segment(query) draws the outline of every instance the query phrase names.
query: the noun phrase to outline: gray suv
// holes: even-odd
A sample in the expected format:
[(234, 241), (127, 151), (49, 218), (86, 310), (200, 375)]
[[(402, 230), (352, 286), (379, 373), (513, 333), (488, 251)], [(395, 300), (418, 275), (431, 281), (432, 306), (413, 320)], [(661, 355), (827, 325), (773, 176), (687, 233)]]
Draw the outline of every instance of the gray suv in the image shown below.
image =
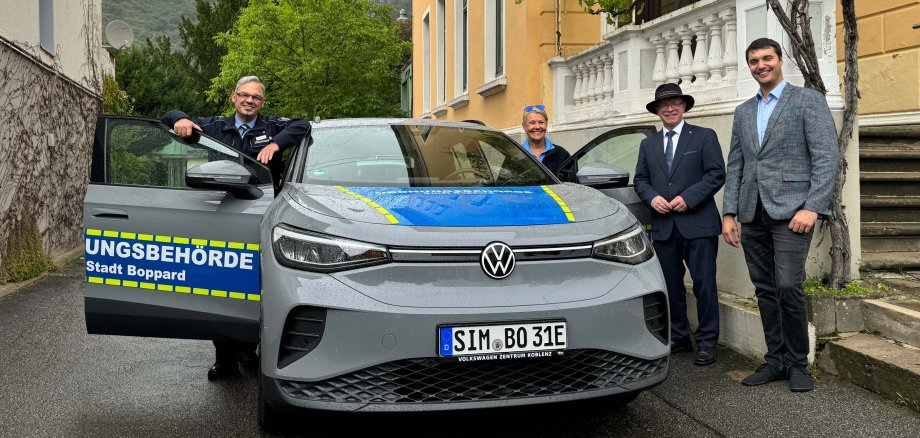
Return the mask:
[(84, 203), (86, 271), (85, 312), (89, 333), (260, 342), (259, 425), (271, 429), (280, 411), (298, 408), (356, 411), (442, 410), (533, 404), (607, 396), (622, 404), (665, 379), (669, 366), (667, 298), (660, 268), (641, 224), (625, 205), (600, 191), (628, 190), (629, 174), (589, 154), (605, 141), (579, 151), (561, 172), (563, 183), (503, 132), (475, 124), (411, 120), (357, 119), (315, 123), (312, 144), (302, 145), (289, 157), (283, 189), (275, 197), (267, 168), (208, 137), (182, 140), (157, 121), (103, 116), (98, 123), (90, 183)]

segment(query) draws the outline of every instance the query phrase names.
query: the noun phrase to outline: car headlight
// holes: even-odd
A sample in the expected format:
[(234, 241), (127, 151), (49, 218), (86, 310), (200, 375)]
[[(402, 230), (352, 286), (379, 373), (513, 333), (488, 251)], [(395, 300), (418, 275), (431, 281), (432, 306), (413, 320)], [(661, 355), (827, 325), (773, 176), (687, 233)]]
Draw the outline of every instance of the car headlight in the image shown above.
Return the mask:
[(635, 265), (651, 259), (654, 254), (651, 245), (642, 228), (637, 223), (630, 228), (609, 238), (599, 241), (593, 243), (592, 256), (617, 262)]
[(272, 246), (275, 257), (281, 264), (293, 268), (319, 272), (331, 272), (384, 263), (390, 260), (389, 253), (385, 247), (368, 243), (315, 233), (300, 229), (284, 224), (280, 224), (273, 228), (272, 237)]

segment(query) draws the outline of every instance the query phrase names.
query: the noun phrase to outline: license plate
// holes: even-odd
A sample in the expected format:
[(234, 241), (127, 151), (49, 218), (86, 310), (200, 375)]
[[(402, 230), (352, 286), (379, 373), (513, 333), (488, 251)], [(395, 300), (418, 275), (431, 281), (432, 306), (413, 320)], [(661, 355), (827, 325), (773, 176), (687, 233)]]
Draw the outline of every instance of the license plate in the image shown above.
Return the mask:
[(465, 360), (485, 360), (552, 356), (556, 352), (563, 350), (567, 347), (566, 321), (541, 321), (526, 323), (514, 323), (494, 325), (475, 325), (439, 326), (439, 356), (446, 359)]

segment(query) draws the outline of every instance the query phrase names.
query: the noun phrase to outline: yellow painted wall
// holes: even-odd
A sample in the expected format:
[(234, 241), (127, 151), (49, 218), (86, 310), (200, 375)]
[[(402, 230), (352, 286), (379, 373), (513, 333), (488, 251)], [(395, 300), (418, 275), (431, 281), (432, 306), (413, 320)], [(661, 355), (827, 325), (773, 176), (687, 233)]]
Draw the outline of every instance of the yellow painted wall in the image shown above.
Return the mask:
[[(469, 61), (468, 86), (469, 104), (455, 110), (448, 107), (447, 114), (437, 117), (446, 120), (478, 119), (491, 126), (504, 129), (520, 125), (522, 110), (525, 105), (542, 104), (547, 106), (552, 120), (552, 73), (546, 62), (556, 56), (555, 15), (556, 0), (526, 0), (517, 5), (514, 0), (505, 0), (505, 59), (504, 74), (507, 80), (506, 90), (483, 98), (475, 90), (486, 82), (484, 71), (485, 35), (483, 30), (485, 23), (485, 0), (470, 0), (468, 4), (468, 45)], [(426, 9), (430, 11), (431, 45), (430, 109), (437, 108), (437, 25), (436, 0), (414, 0), (413, 5), (413, 116), (418, 117), (423, 114), (423, 50), (422, 21)], [(562, 44), (564, 56), (568, 56), (600, 42), (600, 18), (584, 12), (576, 0), (560, 0)], [(455, 98), (454, 70), (455, 0), (446, 0), (446, 84), (445, 103)]]
[[(861, 98), (859, 105), (859, 114), (876, 114), (920, 111), (920, 29), (912, 29), (912, 25), (920, 23), (920, 0), (856, 0), (855, 5), (859, 37), (858, 50)], [(843, 72), (844, 55), (842, 19), (841, 10), (837, 7), (837, 45), (838, 73), (843, 83)]]

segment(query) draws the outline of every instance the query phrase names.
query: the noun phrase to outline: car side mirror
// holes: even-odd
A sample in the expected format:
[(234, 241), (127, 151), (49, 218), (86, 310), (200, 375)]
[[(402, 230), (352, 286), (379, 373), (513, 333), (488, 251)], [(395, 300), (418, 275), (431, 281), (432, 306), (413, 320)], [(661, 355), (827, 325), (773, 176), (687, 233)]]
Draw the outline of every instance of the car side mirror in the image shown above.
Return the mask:
[(629, 180), (629, 172), (621, 168), (615, 166), (598, 164), (591, 164), (579, 169), (576, 175), (576, 183), (599, 189), (622, 187), (627, 185)]
[(243, 166), (239, 163), (227, 160), (220, 160), (201, 164), (190, 169), (186, 173), (186, 186), (194, 188), (224, 190), (241, 199), (258, 199), (263, 195), (263, 191), (253, 184), (253, 175)]

